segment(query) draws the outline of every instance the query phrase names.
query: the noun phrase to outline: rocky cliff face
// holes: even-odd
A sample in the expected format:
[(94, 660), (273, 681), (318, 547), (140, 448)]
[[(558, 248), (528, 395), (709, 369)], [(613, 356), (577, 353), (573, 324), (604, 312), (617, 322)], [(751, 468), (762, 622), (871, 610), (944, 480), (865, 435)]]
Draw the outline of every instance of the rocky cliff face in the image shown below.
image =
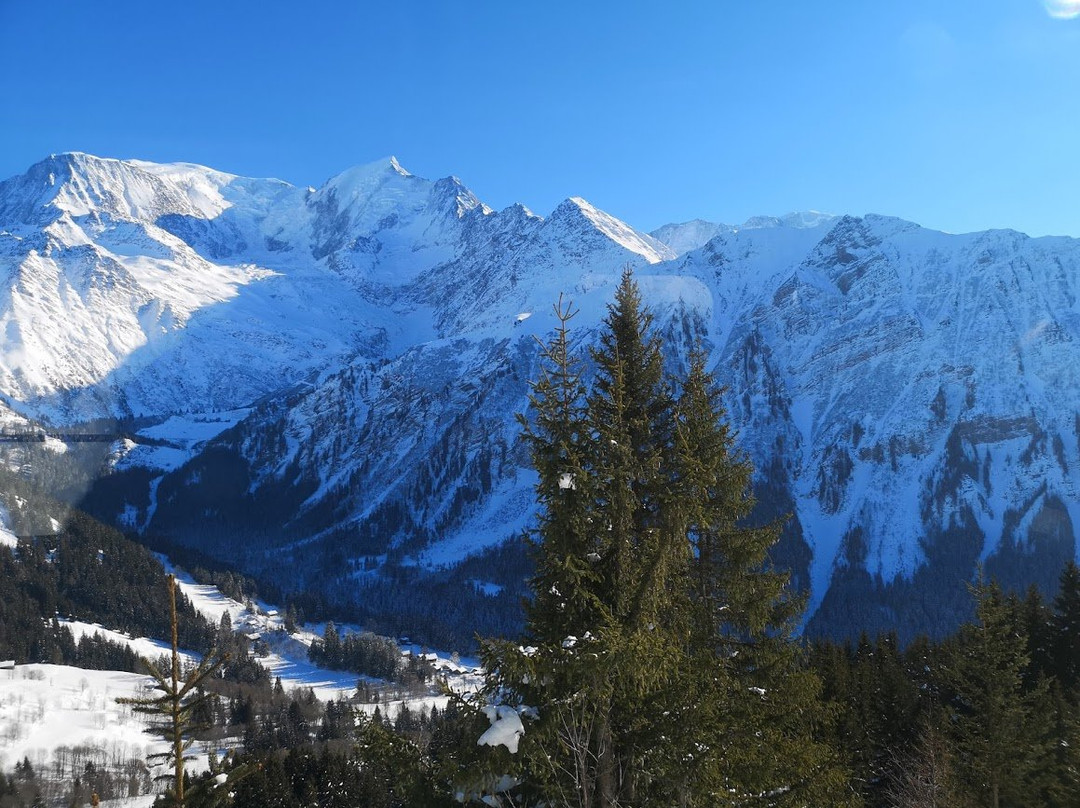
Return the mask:
[(12, 423), (35, 417), (56, 426), (109, 417), (125, 428), (86, 504), (98, 513), (138, 530), (171, 536), (284, 582), (368, 601), (372, 614), (401, 606), (388, 592), (407, 592), (416, 580), (488, 593), (520, 587), (521, 566), (499, 546), (529, 525), (532, 476), (518, 445), (516, 421), (536, 371), (536, 337), (551, 333), (551, 305), (564, 291), (580, 310), (573, 332), (582, 352), (593, 338), (622, 267), (631, 262), (676, 364), (696, 338), (707, 346), (741, 441), (758, 468), (762, 512), (792, 516), (778, 555), (811, 592), (811, 630), (839, 633), (896, 626), (905, 632), (946, 629), (966, 607), (963, 586), (979, 562), (1011, 584), (1053, 582), (1063, 558), (1075, 556), (1080, 448), (1079, 310), (1080, 244), (1069, 239), (1032, 239), (1010, 231), (951, 236), (891, 218), (795, 215), (732, 227), (695, 222), (645, 235), (579, 199), (567, 199), (546, 219), (518, 206), (492, 212), (454, 177), (434, 182), (412, 176), (392, 158), (345, 172), (315, 191), (188, 165), (160, 165), (62, 154), (0, 185), (0, 326), (0, 388)]

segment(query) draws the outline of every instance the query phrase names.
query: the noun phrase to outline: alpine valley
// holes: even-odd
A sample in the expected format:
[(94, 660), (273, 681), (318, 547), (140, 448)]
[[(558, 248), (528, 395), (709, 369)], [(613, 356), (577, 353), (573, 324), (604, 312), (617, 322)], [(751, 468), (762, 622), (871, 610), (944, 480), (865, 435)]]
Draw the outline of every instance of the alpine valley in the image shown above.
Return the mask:
[(528, 570), (521, 535), (535, 515), (534, 475), (518, 436), (538, 362), (538, 345), (554, 328), (553, 305), (563, 293), (578, 311), (571, 335), (584, 361), (624, 266), (631, 264), (674, 367), (682, 367), (699, 339), (726, 391), (728, 414), (757, 470), (758, 519), (787, 519), (774, 556), (809, 594), (807, 632), (843, 636), (886, 629), (942, 635), (970, 615), (968, 584), (980, 568), (1013, 589), (1035, 583), (1052, 595), (1080, 524), (1080, 241), (998, 231), (953, 236), (890, 217), (795, 214), (730, 226), (698, 221), (642, 233), (576, 197), (542, 217), (519, 205), (494, 212), (454, 177), (433, 182), (412, 175), (392, 158), (348, 170), (316, 189), (236, 176), (195, 165), (122, 161), (74, 153), (50, 157), (0, 185), (0, 377), (8, 486), (4, 512), (16, 533), (47, 533), (62, 515), (29, 508), (17, 482), (32, 476), (52, 494), (154, 544), (191, 548), (279, 587), (346, 608), (371, 625), (463, 650), (475, 633), (514, 632)]

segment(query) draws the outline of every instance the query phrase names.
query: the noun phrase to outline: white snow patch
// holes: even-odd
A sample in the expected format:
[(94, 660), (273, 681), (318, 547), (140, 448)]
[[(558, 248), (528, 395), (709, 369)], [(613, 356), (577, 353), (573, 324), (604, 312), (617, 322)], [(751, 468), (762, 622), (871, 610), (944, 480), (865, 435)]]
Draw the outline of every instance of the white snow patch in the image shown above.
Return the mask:
[(138, 435), (147, 438), (167, 441), (188, 447), (204, 443), (216, 437), (242, 420), (250, 413), (250, 409), (242, 408), (234, 410), (186, 415), (174, 415), (159, 424), (139, 430)]
[(511, 754), (516, 754), (519, 742), (525, 731), (518, 711), (512, 707), (503, 705), (496, 707), (485, 707), (484, 711), (492, 725), (486, 730), (477, 741), (478, 745), (496, 746), (501, 745), (505, 746)]
[[(87, 636), (98, 635), (105, 639), (115, 643), (127, 646), (141, 656), (151, 661), (155, 661), (162, 656), (171, 654), (171, 646), (164, 641), (142, 637), (135, 638), (120, 632), (107, 629), (99, 624), (93, 624), (82, 621), (66, 619), (58, 619), (59, 625), (66, 626), (71, 630), (76, 642)], [(180, 656), (183, 663), (197, 663), (202, 656), (192, 651), (180, 650)]]
[(51, 436), (45, 436), (45, 439), (43, 443), (44, 448), (56, 454), (65, 454), (68, 450), (67, 444), (60, 440)]
[(13, 548), (17, 547), (18, 539), (11, 531), (11, 523), (10, 514), (7, 508), (2, 504), (0, 504), (0, 546), (5, 546)]

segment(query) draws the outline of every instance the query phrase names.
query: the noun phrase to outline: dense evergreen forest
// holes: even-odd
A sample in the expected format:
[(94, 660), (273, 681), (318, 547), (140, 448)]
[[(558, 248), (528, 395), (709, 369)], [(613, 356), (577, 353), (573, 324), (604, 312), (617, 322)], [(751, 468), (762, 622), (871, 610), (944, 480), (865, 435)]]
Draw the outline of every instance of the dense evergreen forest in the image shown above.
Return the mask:
[[(72, 633), (55, 618), (70, 618), (96, 623), (137, 636), (166, 638), (170, 625), (163, 566), (147, 549), (125, 538), (116, 531), (73, 509), (58, 534), (20, 539), (17, 548), (0, 547), (0, 657), (24, 662), (45, 662), (134, 671), (136, 658), (126, 647), (87, 637), (76, 644)], [(198, 651), (209, 649), (217, 630), (200, 617), (186, 601), (181, 601), (181, 646)]]
[[(855, 804), (885, 808), (928, 806), (1069, 806), (1080, 800), (1080, 648), (1080, 571), (1071, 565), (1062, 576), (1062, 589), (1051, 604), (1034, 594), (1021, 598), (988, 585), (977, 591), (978, 619), (940, 644), (921, 639), (902, 649), (889, 634), (846, 645), (818, 643), (807, 648), (803, 663), (820, 676), (827, 719), (818, 728), (818, 739), (834, 747), (846, 763)], [(372, 709), (370, 694), (322, 704), (307, 692), (286, 694), (274, 688), (229, 685), (208, 713), (210, 727), (200, 734), (245, 751), (215, 763), (214, 772), (244, 769), (249, 773), (235, 782), (233, 803), (237, 808), (323, 806), (451, 806), (455, 790), (483, 768), (490, 751), (475, 744), (490, 722), (467, 705), (454, 704), (444, 710), (402, 710), (390, 718), (384, 702)], [(31, 806), (42, 779), (20, 765), (0, 779), (0, 806)], [(94, 785), (101, 797), (127, 794), (128, 781), (95, 773)], [(90, 793), (85, 776), (78, 785), (87, 805)], [(67, 784), (64, 795), (74, 794), (74, 784)]]
[[(820, 720), (811, 734), (813, 742), (832, 748), (841, 761), (846, 781), (835, 801), (798, 804), (909, 808), (936, 806), (1069, 806), (1080, 801), (1080, 644), (1080, 571), (1072, 564), (1063, 572), (1060, 594), (1048, 605), (1036, 593), (1020, 599), (988, 584), (974, 590), (978, 618), (941, 643), (921, 639), (902, 649), (889, 634), (847, 645), (818, 643), (804, 649), (799, 669), (821, 678)], [(217, 762), (205, 779), (230, 770), (243, 773), (232, 787), (237, 808), (323, 806), (448, 806), (471, 785), (479, 792), (492, 765), (508, 765), (508, 751), (476, 745), (491, 723), (473, 703), (454, 701), (447, 709), (387, 711), (386, 703), (372, 705), (359, 693), (349, 700), (320, 703), (309, 694), (239, 688), (216, 704), (210, 734), (232, 738), (243, 751)], [(782, 805), (779, 795), (761, 795), (761, 799), (725, 802), (691, 801), (690, 805)], [(513, 803), (504, 793), (502, 805), (534, 804), (519, 795)]]

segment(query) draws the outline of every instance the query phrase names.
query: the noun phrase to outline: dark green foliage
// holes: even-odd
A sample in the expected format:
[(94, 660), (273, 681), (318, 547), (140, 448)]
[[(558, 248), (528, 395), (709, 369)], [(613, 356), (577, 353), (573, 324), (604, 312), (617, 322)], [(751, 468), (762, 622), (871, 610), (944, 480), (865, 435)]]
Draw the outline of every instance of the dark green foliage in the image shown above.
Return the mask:
[[(377, 808), (435, 807), (456, 805), (447, 789), (439, 786), (436, 771), (448, 747), (436, 745), (434, 738), (457, 722), (456, 715), (446, 719), (434, 713), (399, 716), (395, 730), (377, 716), (355, 715), (347, 705), (334, 706), (338, 730), (317, 742), (306, 741), (289, 746), (248, 749), (244, 756), (226, 762), (221, 771), (228, 774), (235, 808), (274, 806), (288, 808), (315, 805), (325, 808), (363, 806)], [(297, 713), (301, 708), (291, 705), (286, 712)]]
[(349, 671), (363, 675), (391, 681), (397, 681), (405, 671), (398, 646), (392, 639), (369, 632), (351, 633), (341, 639), (332, 621), (328, 621), (322, 641), (315, 640), (309, 648), (309, 659), (316, 664), (333, 669)]
[(24, 761), (17, 761), (10, 777), (0, 773), (0, 808), (26, 808), (43, 806), (41, 791), (34, 769), (28, 757), (24, 757)]
[(1015, 603), (1010, 604), (997, 587), (987, 585), (978, 588), (977, 622), (963, 626), (948, 656), (944, 681), (950, 695), (945, 704), (966, 790), (980, 803), (993, 806), (1017, 804), (1029, 793), (1030, 780), (1039, 761), (1038, 730), (1034, 720), (1036, 702), (1046, 697), (1041, 683), (1035, 691), (1025, 692), (1023, 672), (1030, 662)]
[(554, 309), (561, 325), (544, 352), (544, 368), (532, 391), (533, 418), (524, 428), (538, 477), (539, 525), (534, 550), (535, 568), (525, 650), (507, 643), (487, 648), (488, 697), (535, 708), (516, 758), (500, 747), (487, 760), (491, 772), (515, 770), (524, 782), (519, 797), (527, 802), (597, 806), (843, 803), (843, 777), (832, 752), (813, 735), (824, 718), (816, 675), (802, 664), (791, 634), (802, 604), (786, 592), (787, 576), (772, 570), (767, 557), (779, 529), (745, 524), (753, 509), (750, 464), (734, 450), (719, 397), (701, 354), (693, 356), (687, 374), (675, 384), (666, 377), (661, 347), (630, 271), (624, 272), (593, 357), (597, 375), (587, 394), (567, 336), (573, 311), (561, 301)]
[(1053, 614), (1050, 621), (1048, 643), (1052, 652), (1053, 661), (1050, 673), (1056, 677), (1063, 689), (1075, 699), (1080, 689), (1080, 571), (1075, 562), (1070, 561), (1061, 574), (1059, 590), (1053, 604)]
[(825, 684), (825, 697), (842, 708), (836, 718), (837, 748), (844, 750), (855, 776), (854, 786), (872, 805), (877, 803), (885, 786), (896, 749), (906, 746), (915, 736), (920, 694), (919, 682), (911, 673), (918, 661), (925, 661), (920, 650), (913, 646), (910, 660), (900, 653), (895, 635), (881, 635), (874, 642), (864, 636), (856, 645), (840, 646), (822, 643), (814, 647), (812, 659)]
[(846, 751), (854, 776), (853, 784), (870, 806), (1060, 806), (1080, 804), (1080, 715), (1070, 674), (1071, 603), (1077, 578), (1075, 567), (1067, 564), (1053, 608), (1046, 607), (1035, 588), (1023, 599), (1004, 595), (996, 585), (982, 584), (974, 588), (976, 619), (950, 638), (935, 644), (922, 636), (900, 652), (893, 636), (884, 636), (843, 647), (828, 643), (815, 644), (811, 658), (839, 715), (834, 727), (836, 746)]
[[(159, 561), (149, 551), (74, 509), (58, 535), (21, 540), (16, 550), (0, 546), (0, 657), (26, 662), (66, 662), (78, 665), (80, 658), (87, 660), (87, 667), (105, 666), (104, 655), (121, 670), (131, 670), (131, 662), (125, 653), (100, 640), (85, 640), (77, 647), (67, 631), (51, 621), (57, 614), (103, 625), (138, 636), (165, 637), (169, 632), (169, 604), (164, 594), (166, 577)], [(214, 629), (182, 598), (178, 604), (182, 618), (180, 641), (185, 648), (206, 649), (213, 643)]]

